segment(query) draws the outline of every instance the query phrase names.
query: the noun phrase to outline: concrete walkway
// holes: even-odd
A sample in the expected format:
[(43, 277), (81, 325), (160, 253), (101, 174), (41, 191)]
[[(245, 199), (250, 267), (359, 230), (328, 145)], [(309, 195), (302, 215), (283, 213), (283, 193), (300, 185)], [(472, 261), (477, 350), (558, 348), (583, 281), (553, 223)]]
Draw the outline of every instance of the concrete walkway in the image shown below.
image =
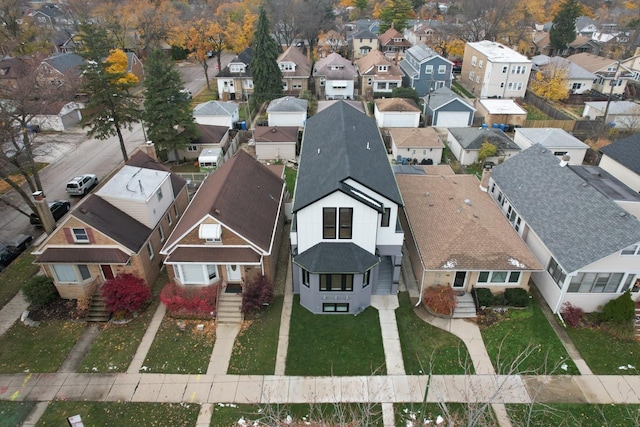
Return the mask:
[(0, 310), (0, 336), (4, 334), (21, 316), (24, 311), (28, 308), (29, 304), (25, 300), (21, 290)]
[(147, 354), (152, 344), (156, 334), (160, 326), (166, 312), (166, 308), (164, 304), (160, 303), (157, 308), (132, 360), (130, 365), (127, 370), (127, 374), (136, 374), (140, 372)]
[(405, 371), (397, 324), (395, 315), (395, 311), (399, 306), (397, 295), (389, 296), (375, 295), (371, 297), (371, 306), (378, 310), (386, 364), (387, 375), (405, 375)]
[(235, 340), (241, 328), (241, 323), (217, 323), (216, 328), (216, 337), (209, 364), (207, 370), (207, 374), (226, 374), (228, 369)]
[(275, 371), (275, 375), (285, 375), (286, 359), (288, 350), (290, 323), (293, 301), (293, 293), (292, 274), (291, 257), (289, 257), (288, 266), (285, 282), (284, 298), (279, 332), (279, 336), (276, 359)]

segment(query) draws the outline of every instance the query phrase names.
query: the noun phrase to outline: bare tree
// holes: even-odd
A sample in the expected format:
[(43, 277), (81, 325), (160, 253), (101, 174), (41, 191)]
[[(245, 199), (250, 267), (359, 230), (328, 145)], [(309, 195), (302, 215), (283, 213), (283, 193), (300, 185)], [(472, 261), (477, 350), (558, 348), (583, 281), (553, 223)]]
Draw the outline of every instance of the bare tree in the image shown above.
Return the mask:
[(295, 4), (295, 0), (265, 0), (264, 5), (270, 21), (272, 25), (272, 32), (278, 42), (279, 46), (286, 47), (292, 45), (297, 34), (296, 19), (294, 6)]

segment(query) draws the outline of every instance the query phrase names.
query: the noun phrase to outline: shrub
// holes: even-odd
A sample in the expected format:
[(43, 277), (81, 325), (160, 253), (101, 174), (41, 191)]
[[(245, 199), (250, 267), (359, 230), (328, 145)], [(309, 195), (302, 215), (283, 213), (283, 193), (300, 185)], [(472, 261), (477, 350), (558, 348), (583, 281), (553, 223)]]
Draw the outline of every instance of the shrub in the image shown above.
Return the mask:
[(527, 307), (529, 304), (529, 293), (525, 289), (521, 288), (509, 288), (505, 290), (504, 295), (506, 305), (517, 307)]
[(255, 315), (267, 306), (273, 302), (273, 284), (262, 274), (255, 282), (246, 284), (243, 289), (242, 308), (243, 314), (250, 316)]
[(602, 328), (608, 333), (614, 337), (620, 340), (631, 341), (635, 340), (636, 335), (635, 324), (635, 320), (631, 320), (620, 323), (612, 322), (607, 322), (602, 324)]
[(113, 313), (124, 316), (124, 315), (138, 311), (150, 300), (151, 294), (149, 286), (140, 278), (131, 274), (125, 273), (108, 280), (104, 283), (101, 293), (105, 300), (105, 304), (108, 310)]
[(601, 318), (603, 322), (610, 322), (623, 324), (632, 320), (635, 318), (635, 304), (631, 298), (630, 293), (627, 291), (617, 298), (606, 303), (601, 314)]
[(215, 310), (218, 296), (218, 285), (202, 287), (185, 288), (174, 283), (169, 283), (165, 285), (160, 294), (160, 299), (167, 309), (172, 317), (211, 318), (212, 314)]
[(580, 307), (575, 306), (569, 302), (565, 302), (562, 307), (560, 312), (562, 317), (567, 325), (573, 328), (578, 327), (581, 323), (584, 312)]
[(473, 290), (478, 307), (488, 307), (492, 306), (494, 302), (494, 298), (493, 294), (490, 289), (486, 288), (473, 288)]
[(434, 287), (428, 287), (424, 292), (423, 299), (426, 306), (432, 311), (437, 314), (447, 315), (451, 315), (457, 303), (455, 292), (451, 287), (443, 285), (439, 285)]
[(34, 306), (39, 307), (49, 304), (59, 298), (59, 295), (53, 283), (53, 279), (49, 277), (41, 275), (37, 275), (28, 280), (25, 284), (22, 290), (26, 300), (30, 304)]

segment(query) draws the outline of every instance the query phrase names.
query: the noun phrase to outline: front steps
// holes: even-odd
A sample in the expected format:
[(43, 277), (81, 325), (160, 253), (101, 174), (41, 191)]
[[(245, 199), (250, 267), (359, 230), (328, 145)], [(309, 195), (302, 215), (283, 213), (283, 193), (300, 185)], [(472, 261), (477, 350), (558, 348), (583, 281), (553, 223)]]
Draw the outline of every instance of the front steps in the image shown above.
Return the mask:
[(105, 303), (105, 298), (101, 294), (100, 290), (99, 288), (92, 297), (87, 317), (87, 322), (106, 322), (110, 320), (111, 314), (107, 309)]
[(452, 318), (475, 318), (477, 315), (475, 302), (471, 294), (466, 292), (463, 294), (456, 295), (457, 304), (452, 314)]
[(242, 298), (242, 294), (220, 292), (219, 297), (217, 313), (217, 322), (222, 323), (241, 323), (243, 320), (243, 316), (241, 310)]

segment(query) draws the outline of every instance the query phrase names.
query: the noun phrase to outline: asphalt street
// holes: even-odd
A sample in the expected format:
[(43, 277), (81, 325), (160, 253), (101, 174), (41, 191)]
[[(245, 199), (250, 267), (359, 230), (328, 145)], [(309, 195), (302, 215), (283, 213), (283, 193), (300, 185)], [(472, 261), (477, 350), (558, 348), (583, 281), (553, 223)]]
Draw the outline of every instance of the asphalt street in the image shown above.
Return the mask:
[[(94, 173), (101, 182), (108, 177), (117, 166), (123, 162), (118, 137), (112, 137), (106, 140), (99, 140), (87, 137), (86, 129), (76, 126), (66, 131), (57, 133), (41, 133), (36, 135), (36, 142), (41, 144), (36, 154), (36, 160), (49, 164), (39, 172), (47, 200), (68, 199), (74, 207), (82, 198), (68, 196), (65, 190), (65, 183), (74, 176), (86, 173)], [(0, 241), (4, 240), (21, 233), (39, 236), (43, 231), (30, 225), (28, 217), (6, 204), (0, 203)], [(186, 88), (195, 95), (205, 87), (206, 83), (202, 66), (184, 61), (177, 65)], [(129, 129), (122, 129), (127, 153), (133, 152), (137, 147), (145, 142), (142, 127), (138, 122)], [(13, 203), (21, 206), (23, 210), (29, 212), (27, 205), (15, 191), (10, 191), (5, 197)], [(210, 80), (213, 88), (216, 83), (214, 77), (218, 74), (216, 57), (208, 60)], [(224, 53), (222, 57), (223, 67), (231, 61), (233, 54)]]

